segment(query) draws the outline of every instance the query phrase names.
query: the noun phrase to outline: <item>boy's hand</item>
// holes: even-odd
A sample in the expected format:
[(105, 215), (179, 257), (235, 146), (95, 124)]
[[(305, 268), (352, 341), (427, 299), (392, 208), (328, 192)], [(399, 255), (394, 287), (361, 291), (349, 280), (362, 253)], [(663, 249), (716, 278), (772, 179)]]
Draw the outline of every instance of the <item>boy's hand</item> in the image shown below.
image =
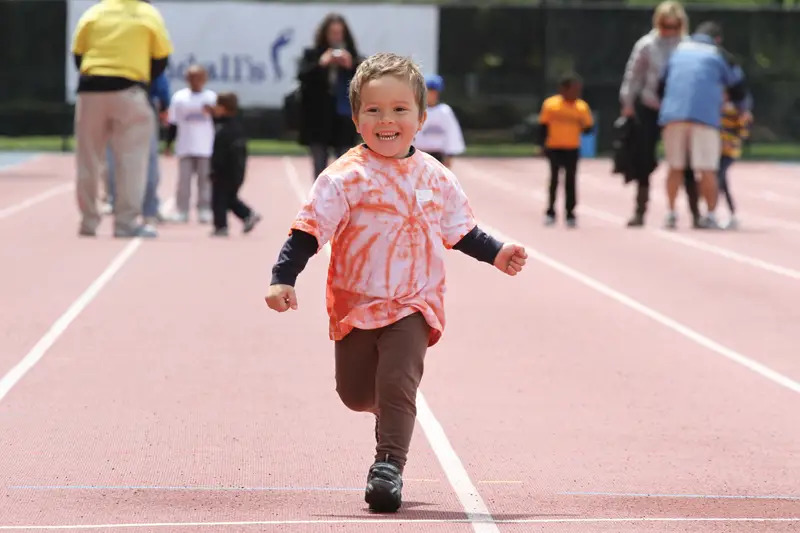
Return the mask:
[(503, 272), (511, 276), (515, 275), (521, 271), (526, 262), (527, 254), (522, 246), (511, 243), (505, 243), (497, 255), (494, 262), (494, 266)]
[(269, 286), (268, 294), (265, 299), (266, 303), (270, 308), (279, 312), (284, 312), (290, 309), (296, 310), (298, 306), (295, 291), (293, 287), (289, 285), (284, 285), (278, 284)]

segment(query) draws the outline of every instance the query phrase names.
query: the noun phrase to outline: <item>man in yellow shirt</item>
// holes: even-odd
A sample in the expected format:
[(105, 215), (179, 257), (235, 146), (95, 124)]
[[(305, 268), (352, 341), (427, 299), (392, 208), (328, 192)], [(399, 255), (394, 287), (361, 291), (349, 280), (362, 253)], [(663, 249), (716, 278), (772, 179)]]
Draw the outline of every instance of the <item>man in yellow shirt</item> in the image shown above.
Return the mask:
[(549, 203), (545, 216), (545, 224), (550, 225), (555, 224), (555, 203), (560, 169), (564, 168), (565, 178), (565, 198), (566, 224), (570, 227), (577, 225), (574, 211), (577, 203), (576, 184), (577, 167), (582, 134), (590, 131), (595, 124), (588, 104), (580, 98), (582, 90), (582, 80), (575, 74), (569, 74), (560, 79), (559, 94), (549, 97), (543, 102), (539, 118), (541, 131), (540, 140), (544, 146), (544, 151), (550, 163)]
[(150, 136), (155, 134), (155, 119), (148, 99), (149, 83), (165, 70), (172, 47), (162, 16), (147, 0), (102, 0), (83, 13), (75, 29), (72, 46), (76, 66), (80, 72), (75, 111), (76, 163), (77, 167), (77, 199), (82, 218), (78, 234), (86, 236), (95, 236), (101, 219), (97, 201), (98, 187), (103, 174), (106, 146), (110, 143), (114, 154), (116, 187), (114, 233), (115, 237), (155, 237), (155, 229), (139, 224), (146, 182), (147, 164)]

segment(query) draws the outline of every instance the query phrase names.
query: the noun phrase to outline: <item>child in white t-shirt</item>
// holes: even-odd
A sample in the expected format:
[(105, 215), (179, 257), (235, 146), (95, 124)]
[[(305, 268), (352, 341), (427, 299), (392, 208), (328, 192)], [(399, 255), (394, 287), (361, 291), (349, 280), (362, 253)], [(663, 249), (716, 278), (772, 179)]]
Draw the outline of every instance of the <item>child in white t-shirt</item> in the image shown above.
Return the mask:
[(187, 69), (186, 78), (188, 86), (178, 91), (173, 95), (168, 111), (169, 132), (166, 145), (167, 153), (171, 153), (172, 142), (175, 141), (175, 153), (179, 159), (178, 181), (176, 195), (176, 213), (174, 220), (182, 222), (188, 221), (193, 175), (197, 175), (198, 204), (198, 220), (202, 223), (208, 223), (212, 220), (211, 199), (211, 186), (209, 178), (210, 160), (213, 150), (215, 132), (212, 111), (216, 104), (217, 96), (215, 92), (204, 88), (207, 80), (207, 74), (204, 68), (198, 65), (192, 65)]
[(427, 90), (427, 119), (414, 140), (414, 144), (418, 149), (428, 153), (450, 168), (452, 161), (452, 156), (465, 152), (465, 143), (459, 123), (451, 107), (439, 100), (444, 84), (442, 77), (438, 75), (430, 75), (425, 78)]

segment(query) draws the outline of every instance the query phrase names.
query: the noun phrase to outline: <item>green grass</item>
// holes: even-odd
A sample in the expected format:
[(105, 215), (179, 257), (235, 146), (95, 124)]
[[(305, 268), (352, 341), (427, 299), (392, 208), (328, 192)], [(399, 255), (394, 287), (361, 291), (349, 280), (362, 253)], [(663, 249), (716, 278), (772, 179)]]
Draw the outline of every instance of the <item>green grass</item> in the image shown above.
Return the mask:
[[(30, 137), (0, 137), (0, 151), (72, 151), (74, 147), (72, 138), (63, 139), (56, 136), (34, 136)], [(254, 155), (308, 155), (308, 149), (291, 140), (265, 139), (251, 139), (248, 144), (249, 152)], [(532, 144), (485, 143), (483, 144), (471, 144), (467, 151), (467, 155), (475, 156), (514, 157), (531, 155), (534, 149)]]
[[(71, 138), (64, 139), (57, 136), (33, 136), (29, 137), (0, 137), (0, 151), (26, 151), (49, 152), (72, 151), (74, 146)], [(800, 161), (800, 144), (790, 143), (755, 143), (746, 147), (743, 159)], [(526, 157), (535, 154), (534, 145), (530, 143), (470, 143), (465, 155), (477, 157)], [(266, 139), (251, 139), (248, 144), (251, 155), (308, 155), (307, 149), (290, 140)], [(599, 154), (604, 157), (610, 154)]]

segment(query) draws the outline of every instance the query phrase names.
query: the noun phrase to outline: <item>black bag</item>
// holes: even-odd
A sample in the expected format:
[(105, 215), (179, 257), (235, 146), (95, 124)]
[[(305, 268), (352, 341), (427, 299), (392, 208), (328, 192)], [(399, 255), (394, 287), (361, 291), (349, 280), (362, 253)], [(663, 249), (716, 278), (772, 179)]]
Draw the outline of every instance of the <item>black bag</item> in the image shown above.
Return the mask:
[(302, 94), (300, 86), (298, 86), (284, 96), (283, 105), (283, 117), (285, 127), (290, 130), (297, 130), (300, 126), (300, 118), (302, 110), (301, 106), (302, 100)]
[(613, 151), (613, 165), (612, 174), (622, 174), (625, 184), (635, 180), (636, 154), (636, 123), (635, 118), (621, 116), (615, 120), (613, 127), (612, 149)]

